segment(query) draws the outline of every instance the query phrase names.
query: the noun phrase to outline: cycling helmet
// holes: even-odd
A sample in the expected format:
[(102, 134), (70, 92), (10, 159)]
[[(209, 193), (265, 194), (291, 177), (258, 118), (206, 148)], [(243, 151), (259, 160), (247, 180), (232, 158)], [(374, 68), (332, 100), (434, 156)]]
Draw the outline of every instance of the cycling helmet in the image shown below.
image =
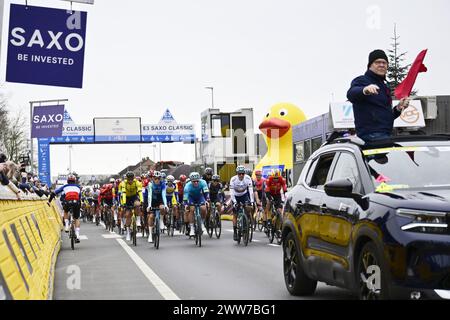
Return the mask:
[(281, 177), (281, 171), (278, 169), (273, 169), (271, 172), (271, 177), (277, 178)]
[(115, 181), (115, 179), (114, 178), (110, 178), (109, 182), (112, 183), (116, 182)]
[(155, 178), (161, 178), (162, 176), (161, 172), (157, 171), (154, 171), (153, 176)]
[(67, 182), (70, 183), (76, 183), (76, 179), (75, 175), (71, 174), (67, 177)]
[(167, 177), (167, 181), (170, 182), (172, 182), (172, 184), (175, 180), (174, 176), (170, 175)]
[(239, 174), (245, 174), (245, 172), (246, 168), (243, 166), (241, 165), (236, 168), (236, 173)]
[(200, 174), (197, 172), (192, 172), (189, 177), (191, 181), (199, 181), (201, 178)]
[(262, 175), (262, 171), (258, 169), (258, 170), (255, 171), (255, 175), (258, 176)]
[(206, 168), (204, 172), (206, 176), (207, 175), (213, 175), (213, 169), (208, 167), (209, 168)]
[(120, 184), (121, 182), (121, 180), (119, 179), (117, 179), (115, 180), (116, 184)]
[(166, 179), (166, 173), (162, 172), (161, 175), (161, 179), (164, 179), (162, 180)]
[(220, 181), (220, 176), (216, 174), (217, 175), (213, 175), (212, 178), (213, 181)]
[(127, 179), (131, 179), (135, 177), (135, 176), (134, 172), (130, 171), (126, 173), (126, 177)]
[(150, 170), (148, 173), (148, 177), (152, 178), (154, 175), (154, 170)]
[(251, 170), (253, 169), (247, 168), (245, 170), (245, 174), (251, 176), (252, 176), (253, 171)]
[(179, 180), (182, 182), (186, 182), (187, 178), (186, 175), (180, 175)]

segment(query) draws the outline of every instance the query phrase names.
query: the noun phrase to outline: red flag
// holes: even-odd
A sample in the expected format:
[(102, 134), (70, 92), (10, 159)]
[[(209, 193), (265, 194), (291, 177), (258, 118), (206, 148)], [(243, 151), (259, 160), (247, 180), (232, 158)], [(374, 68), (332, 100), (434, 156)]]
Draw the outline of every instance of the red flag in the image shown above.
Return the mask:
[(395, 90), (395, 97), (399, 100), (406, 97), (410, 96), (412, 90), (418, 75), (418, 73), (423, 72), (427, 72), (427, 69), (423, 62), (428, 49), (424, 49), (426, 50), (421, 51), (414, 62), (409, 71), (405, 79), (399, 84)]

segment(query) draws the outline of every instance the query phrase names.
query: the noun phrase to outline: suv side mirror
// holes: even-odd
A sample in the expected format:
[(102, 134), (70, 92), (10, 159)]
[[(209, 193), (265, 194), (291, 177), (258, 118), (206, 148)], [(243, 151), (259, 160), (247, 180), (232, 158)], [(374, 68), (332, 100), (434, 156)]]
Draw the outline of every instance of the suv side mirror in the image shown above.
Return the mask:
[(329, 182), (325, 184), (324, 188), (325, 192), (328, 196), (335, 197), (349, 198), (353, 198), (353, 183), (348, 179), (341, 179), (337, 180), (334, 180)]
[(334, 197), (349, 198), (353, 199), (366, 211), (368, 207), (368, 199), (363, 197), (362, 195), (357, 193), (353, 193), (353, 183), (348, 179), (340, 179), (338, 180), (334, 180), (329, 182), (325, 184), (324, 188), (325, 192), (328, 196)]

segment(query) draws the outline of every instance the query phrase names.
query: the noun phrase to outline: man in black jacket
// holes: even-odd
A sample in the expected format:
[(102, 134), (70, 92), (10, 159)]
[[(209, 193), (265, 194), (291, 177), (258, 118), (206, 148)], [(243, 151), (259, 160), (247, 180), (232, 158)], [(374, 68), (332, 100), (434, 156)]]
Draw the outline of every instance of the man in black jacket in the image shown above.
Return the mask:
[(391, 91), (386, 84), (386, 77), (388, 66), (388, 58), (383, 50), (374, 50), (369, 56), (368, 70), (364, 75), (360, 76), (353, 80), (347, 94), (347, 98), (353, 105), (356, 132), (358, 137), (367, 142), (389, 138), (392, 133), (394, 120), (401, 115), (402, 111), (409, 106), (409, 98), (402, 99), (394, 109), (392, 105)]

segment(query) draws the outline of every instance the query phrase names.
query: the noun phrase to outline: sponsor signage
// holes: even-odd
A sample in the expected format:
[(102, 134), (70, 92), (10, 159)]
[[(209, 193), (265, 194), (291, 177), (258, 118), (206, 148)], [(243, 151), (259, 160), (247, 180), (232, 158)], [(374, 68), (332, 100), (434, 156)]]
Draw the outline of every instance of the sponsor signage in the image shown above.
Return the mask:
[(94, 130), (95, 142), (141, 142), (141, 118), (94, 118)]
[(192, 124), (178, 124), (169, 110), (167, 109), (159, 123), (154, 125), (150, 125), (144, 124), (142, 127), (142, 142), (195, 142), (195, 126)]
[(281, 173), (283, 173), (285, 168), (285, 165), (273, 165), (271, 166), (264, 166), (262, 169), (262, 176), (266, 179), (268, 178), (272, 170), (277, 169), (279, 169)]
[(39, 178), (41, 182), (47, 184), (47, 186), (51, 186), (50, 165), (50, 142), (48, 138), (40, 138), (42, 139), (38, 139), (38, 153), (39, 155), (38, 160), (38, 164)]
[(54, 106), (35, 107), (33, 108), (32, 129), (32, 138), (58, 137), (62, 135), (63, 128), (64, 114), (64, 105), (58, 105)]
[[(402, 112), (401, 116), (397, 118), (394, 122), (394, 127), (412, 128), (421, 127), (425, 127), (425, 120), (421, 102), (420, 100), (414, 100), (410, 102), (409, 107)], [(334, 130), (335, 129), (349, 129), (355, 127), (354, 122), (353, 105), (349, 102), (344, 102), (340, 103), (330, 103), (330, 111)], [(393, 101), (393, 105), (396, 106), (400, 101)]]
[(8, 41), (8, 48), (6, 72), (6, 81), (10, 82), (43, 85), (77, 88), (82, 88), (84, 63), (87, 13), (83, 12), (16, 4), (10, 4), (10, 15)]

